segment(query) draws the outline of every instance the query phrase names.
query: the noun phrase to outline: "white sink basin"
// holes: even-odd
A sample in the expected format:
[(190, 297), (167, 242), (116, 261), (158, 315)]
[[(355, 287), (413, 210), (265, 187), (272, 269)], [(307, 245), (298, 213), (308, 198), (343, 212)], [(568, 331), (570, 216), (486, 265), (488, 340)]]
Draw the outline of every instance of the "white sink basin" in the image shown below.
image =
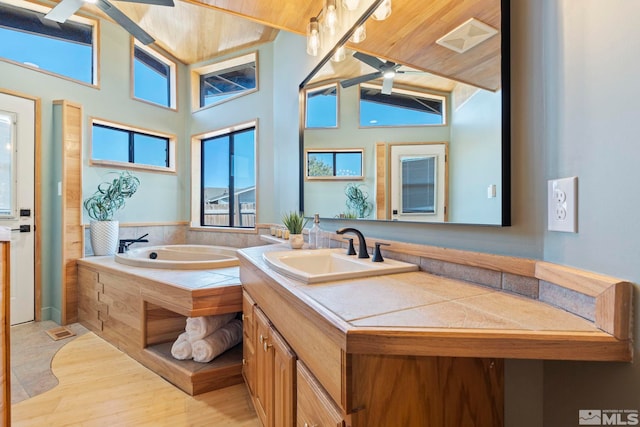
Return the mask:
[(395, 260), (386, 259), (382, 262), (373, 262), (369, 259), (359, 259), (356, 255), (350, 256), (346, 254), (346, 249), (339, 248), (335, 249), (295, 250), (263, 253), (263, 258), (271, 268), (284, 275), (309, 284), (338, 280), (382, 275), (419, 270), (417, 265)]

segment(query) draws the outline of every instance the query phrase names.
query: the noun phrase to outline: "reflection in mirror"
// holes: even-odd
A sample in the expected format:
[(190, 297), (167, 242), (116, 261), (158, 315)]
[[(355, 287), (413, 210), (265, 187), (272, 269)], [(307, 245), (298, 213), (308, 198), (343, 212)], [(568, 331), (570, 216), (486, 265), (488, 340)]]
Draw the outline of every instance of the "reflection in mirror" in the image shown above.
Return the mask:
[[(507, 46), (508, 28), (508, 0), (478, 0), (467, 2), (437, 0), (427, 9), (409, 0), (394, 0), (393, 13), (384, 21), (367, 20), (367, 39), (360, 44), (348, 43), (345, 60), (339, 62), (327, 61), (308, 81), (304, 93), (337, 83), (337, 126), (333, 128), (310, 128), (301, 122), (301, 149), (308, 151), (363, 149), (363, 176), (357, 186), (374, 206), (364, 219), (472, 224), (510, 225), (508, 55), (504, 59), (500, 48)], [(349, 182), (333, 180), (309, 180), (303, 163), (301, 170), (303, 193), (302, 209), (310, 214), (317, 213), (326, 218), (349, 216), (346, 193)], [(443, 146), (442, 154), (422, 153), (423, 147)], [(321, 108), (312, 113), (321, 116)]]

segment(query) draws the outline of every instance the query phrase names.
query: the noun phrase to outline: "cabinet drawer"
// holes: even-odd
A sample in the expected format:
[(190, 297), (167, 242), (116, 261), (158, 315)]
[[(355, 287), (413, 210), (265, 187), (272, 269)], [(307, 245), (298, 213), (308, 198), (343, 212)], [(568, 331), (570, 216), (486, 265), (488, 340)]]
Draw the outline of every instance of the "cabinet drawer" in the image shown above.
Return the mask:
[(345, 425), (342, 414), (338, 408), (321, 386), (304, 365), (298, 360), (297, 365), (297, 427), (344, 427)]

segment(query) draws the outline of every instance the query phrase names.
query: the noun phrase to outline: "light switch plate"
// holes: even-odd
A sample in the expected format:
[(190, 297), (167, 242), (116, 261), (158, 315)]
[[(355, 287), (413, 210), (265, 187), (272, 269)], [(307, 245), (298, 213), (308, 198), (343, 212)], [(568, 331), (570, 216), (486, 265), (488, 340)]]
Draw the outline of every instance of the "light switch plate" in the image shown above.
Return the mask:
[(553, 231), (570, 232), (577, 233), (577, 177), (570, 177), (568, 178), (549, 180), (548, 183), (548, 230)]

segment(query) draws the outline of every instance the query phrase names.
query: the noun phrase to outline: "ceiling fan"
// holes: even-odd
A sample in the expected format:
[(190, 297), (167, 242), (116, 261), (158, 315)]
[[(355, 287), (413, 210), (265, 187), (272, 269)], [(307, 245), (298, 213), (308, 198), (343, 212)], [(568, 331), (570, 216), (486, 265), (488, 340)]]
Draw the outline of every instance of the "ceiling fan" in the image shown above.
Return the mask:
[(396, 74), (415, 73), (423, 74), (423, 71), (416, 71), (402, 70), (398, 69), (403, 65), (388, 61), (383, 61), (373, 56), (359, 52), (356, 52), (352, 55), (357, 59), (378, 70), (378, 71), (353, 78), (344, 80), (340, 82), (341, 87), (346, 88), (352, 86), (382, 77), (383, 77), (383, 84), (381, 92), (383, 94), (390, 94), (393, 87), (393, 81)]
[[(134, 22), (107, 0), (62, 0), (47, 14), (45, 15), (45, 19), (53, 20), (62, 24), (81, 7), (86, 1), (94, 4), (142, 43), (146, 45), (156, 41)], [(122, 0), (137, 3), (166, 6), (174, 6), (173, 0)]]

